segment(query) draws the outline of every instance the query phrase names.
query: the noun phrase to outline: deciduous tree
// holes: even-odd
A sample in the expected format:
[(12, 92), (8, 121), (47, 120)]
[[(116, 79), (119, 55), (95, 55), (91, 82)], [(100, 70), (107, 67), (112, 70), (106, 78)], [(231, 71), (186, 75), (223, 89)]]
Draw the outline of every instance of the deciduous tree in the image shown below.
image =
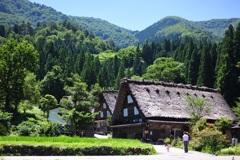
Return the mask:
[(45, 115), (48, 120), (49, 114), (49, 110), (57, 107), (58, 105), (58, 103), (56, 99), (53, 95), (46, 94), (45, 96), (40, 99), (40, 102), (41, 108), (45, 114)]
[(44, 95), (48, 94), (52, 95), (59, 101), (65, 93), (63, 89), (64, 87), (64, 83), (62, 75), (62, 70), (60, 66), (53, 66), (53, 69), (46, 74), (44, 78), (41, 82), (41, 94)]
[(3, 104), (6, 111), (10, 111), (13, 107), (14, 111), (17, 112), (17, 107), (19, 103), (24, 97), (23, 88), (24, 84), (24, 80), (28, 72), (35, 72), (38, 67), (38, 54), (33, 45), (30, 44), (26, 41), (18, 42), (12, 39), (9, 39), (6, 43), (6, 44), (1, 47), (0, 48), (0, 88), (1, 92), (0, 93), (0, 97), (2, 97), (2, 104)]
[(170, 82), (183, 82), (184, 78), (183, 69), (183, 64), (175, 61), (171, 58), (159, 58), (155, 60), (153, 65), (150, 65), (147, 69), (146, 75), (145, 73), (143, 76), (144, 78), (149, 79), (161, 81)]
[(205, 98), (198, 98), (194, 96), (187, 96), (186, 98), (187, 104), (186, 109), (189, 114), (191, 118), (191, 122), (194, 126), (198, 120), (199, 121), (203, 116), (204, 116), (208, 114), (209, 114), (210, 110), (210, 105), (209, 107), (206, 103), (205, 105)]

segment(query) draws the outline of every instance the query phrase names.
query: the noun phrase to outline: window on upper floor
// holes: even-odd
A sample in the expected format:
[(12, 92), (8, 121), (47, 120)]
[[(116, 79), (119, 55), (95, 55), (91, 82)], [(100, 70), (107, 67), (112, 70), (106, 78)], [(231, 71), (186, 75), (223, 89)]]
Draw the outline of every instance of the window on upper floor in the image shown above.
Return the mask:
[(100, 114), (100, 118), (103, 118), (103, 112), (101, 110)]
[(133, 103), (133, 100), (130, 94), (129, 96), (128, 94), (127, 99), (127, 103), (130, 104), (128, 103)]
[(107, 113), (107, 117), (111, 116), (110, 115), (110, 111), (108, 109)]
[(134, 108), (134, 115), (139, 115), (139, 112), (136, 106)]
[(106, 107), (106, 103), (103, 103), (103, 109), (107, 108)]
[(124, 117), (128, 117), (128, 108), (124, 108), (123, 111), (123, 115)]

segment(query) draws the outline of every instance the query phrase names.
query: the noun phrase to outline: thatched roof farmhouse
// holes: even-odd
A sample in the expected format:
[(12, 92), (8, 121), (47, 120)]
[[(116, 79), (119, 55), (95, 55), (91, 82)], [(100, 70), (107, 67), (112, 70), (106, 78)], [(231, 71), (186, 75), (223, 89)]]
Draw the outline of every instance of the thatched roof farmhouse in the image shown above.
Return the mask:
[(175, 137), (180, 137), (183, 130), (189, 130), (189, 124), (190, 115), (187, 109), (188, 102), (187, 101), (187, 96), (194, 96), (198, 98), (205, 98), (205, 104), (211, 109), (203, 117), (210, 121), (218, 120), (222, 117), (226, 117), (233, 121), (237, 121), (237, 117), (233, 113), (225, 100), (218, 90), (205, 87), (200, 87), (189, 85), (141, 80), (123, 79), (120, 86), (115, 108), (112, 119), (113, 137), (139, 138), (146, 137), (150, 139), (162, 139), (171, 135)]
[(102, 91), (99, 96), (99, 107), (95, 109), (94, 113), (95, 112), (98, 112), (98, 114), (95, 119), (95, 131), (98, 133), (102, 134), (106, 134), (108, 131), (108, 126), (106, 122), (107, 117), (112, 115), (112, 114), (114, 110), (117, 97), (118, 93), (118, 91)]

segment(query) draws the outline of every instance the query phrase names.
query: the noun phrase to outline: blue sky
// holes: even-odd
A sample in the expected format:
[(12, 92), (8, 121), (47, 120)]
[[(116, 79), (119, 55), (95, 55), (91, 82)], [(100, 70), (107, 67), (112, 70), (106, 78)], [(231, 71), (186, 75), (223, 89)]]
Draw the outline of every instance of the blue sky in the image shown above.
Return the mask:
[(178, 16), (187, 19), (187, 20), (198, 21), (214, 19), (233, 18), (240, 18), (240, 0), (31, 0), (29, 1), (34, 2), (48, 6), (50, 6), (56, 10), (61, 12), (67, 15), (99, 18), (124, 28), (134, 30), (142, 30), (146, 28), (154, 23), (167, 16)]

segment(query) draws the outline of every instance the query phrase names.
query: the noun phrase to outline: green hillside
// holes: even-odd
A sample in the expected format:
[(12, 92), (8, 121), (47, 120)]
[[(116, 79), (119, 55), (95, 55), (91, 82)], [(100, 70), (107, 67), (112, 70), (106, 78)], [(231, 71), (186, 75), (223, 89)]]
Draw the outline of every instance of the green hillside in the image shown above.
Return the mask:
[(224, 34), (230, 24), (231, 24), (235, 27), (237, 27), (238, 23), (240, 23), (240, 18), (234, 18), (230, 19), (215, 19), (207, 21), (204, 21), (194, 22), (195, 24), (201, 27), (205, 30), (209, 31), (212, 35), (219, 37), (224, 37)]
[(81, 28), (84, 28), (93, 31), (96, 36), (100, 37), (105, 40), (109, 40), (111, 39), (115, 42), (117, 46), (124, 47), (135, 44), (138, 42), (137, 38), (135, 38), (134, 33), (133, 31), (129, 30), (123, 28), (110, 23), (104, 20), (88, 17), (74, 17), (70, 16), (70, 19), (74, 22), (78, 24)]
[(12, 25), (17, 23), (21, 23), (23, 21), (27, 21), (35, 25), (38, 23), (45, 23), (51, 21), (60, 22), (66, 19), (67, 21), (68, 17), (60, 12), (58, 12), (52, 8), (47, 6), (29, 2), (28, 0), (1, 0), (0, 3), (0, 20), (1, 24), (7, 24)]
[(0, 0), (0, 24), (4, 24), (10, 25), (19, 24), (23, 21), (29, 22), (35, 26), (39, 23), (40, 24), (46, 23), (50, 21), (53, 21), (57, 23), (66, 20), (71, 20), (77, 24), (81, 27), (91, 31), (96, 35), (106, 40), (113, 40), (116, 46), (122, 47), (126, 47), (135, 43), (138, 40), (133, 36), (133, 32), (129, 30), (120, 27), (103, 20), (94, 18), (84, 17), (78, 17), (68, 16), (60, 12), (58, 12), (52, 8), (47, 6), (29, 2), (28, 0)]
[(0, 24), (9, 25), (20, 24), (24, 21), (29, 22), (34, 26), (52, 21), (57, 23), (61, 22), (65, 20), (72, 21), (82, 28), (88, 30), (92, 32), (97, 36), (104, 40), (109, 41), (115, 45), (119, 47), (123, 48), (127, 47), (131, 45), (135, 45), (139, 42), (152, 41), (158, 42), (167, 39), (172, 39), (190, 37), (200, 40), (201, 39), (215, 40), (219, 41), (224, 35), (224, 32), (231, 23), (235, 28), (240, 21), (240, 18), (226, 19), (218, 19), (206, 21), (197, 22), (189, 21), (185, 19), (178, 17), (172, 16), (166, 17), (151, 25), (145, 29), (141, 31), (132, 31), (110, 23), (104, 20), (99, 19), (95, 18), (87, 17), (68, 16), (63, 13), (57, 11), (52, 8), (47, 6), (29, 2), (28, 0), (0, 0)]
[(168, 16), (155, 23), (142, 31), (136, 34), (136, 36), (139, 40), (140, 42), (149, 41), (153, 41), (157, 42), (166, 39), (172, 39), (190, 37), (200, 40), (201, 39), (215, 40), (219, 41), (224, 35), (225, 31), (231, 23), (235, 28), (240, 21), (240, 19), (239, 18), (227, 19), (223, 19), (204, 21), (197, 22), (191, 21), (189, 21), (180, 17), (172, 16)]

